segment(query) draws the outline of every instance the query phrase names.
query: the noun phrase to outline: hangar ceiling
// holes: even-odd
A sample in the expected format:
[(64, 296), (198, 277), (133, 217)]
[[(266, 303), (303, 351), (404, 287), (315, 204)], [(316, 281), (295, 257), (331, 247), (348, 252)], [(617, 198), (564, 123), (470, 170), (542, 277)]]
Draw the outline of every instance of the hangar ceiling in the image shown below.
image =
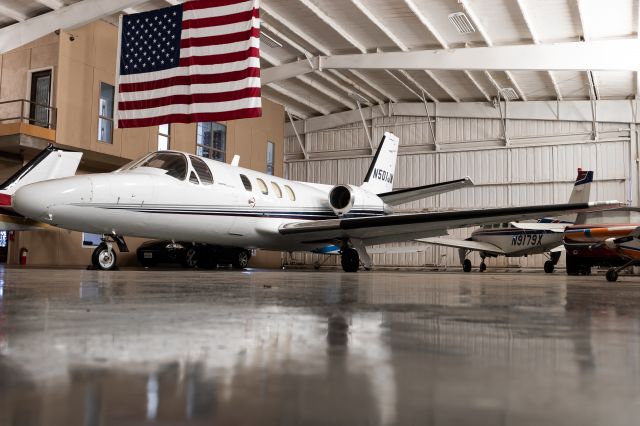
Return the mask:
[[(571, 42), (589, 43), (604, 40), (637, 39), (639, 35), (639, 0), (440, 0), (261, 0), (261, 13), (263, 25), (262, 66), (266, 69), (319, 56), (436, 50), (451, 52), (482, 47), (549, 45)], [(634, 99), (640, 90), (637, 72), (632, 71), (463, 69), (436, 70), (404, 69), (334, 69), (316, 70), (264, 85), (263, 92), (265, 96), (285, 106), (301, 119), (357, 109), (356, 96), (364, 106), (393, 102), (422, 102), (423, 96), (430, 102), (468, 102), (489, 101), (499, 93), (510, 96), (512, 101), (611, 99)], [(117, 26), (119, 9), (128, 14), (179, 4), (182, 0), (110, 0), (107, 7), (95, 0), (4, 0), (0, 6), (0, 39), (15, 30), (24, 32), (35, 17), (39, 27), (51, 15), (51, 29), (64, 18), (64, 29), (84, 24), (87, 14), (63, 13), (79, 3), (94, 4), (99, 10), (91, 19), (103, 19)], [(455, 13), (459, 21), (461, 17), (473, 32), (462, 33), (452, 21)], [(526, 50), (514, 49), (510, 56), (526, 55)]]

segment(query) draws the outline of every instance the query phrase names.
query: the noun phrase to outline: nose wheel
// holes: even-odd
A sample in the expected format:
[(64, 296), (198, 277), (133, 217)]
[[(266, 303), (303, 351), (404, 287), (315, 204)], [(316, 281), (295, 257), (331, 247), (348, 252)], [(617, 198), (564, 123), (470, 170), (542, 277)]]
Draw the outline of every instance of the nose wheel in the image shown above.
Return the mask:
[(116, 235), (104, 235), (102, 239), (102, 243), (98, 245), (92, 254), (91, 260), (92, 264), (88, 269), (109, 270), (117, 269), (117, 256), (113, 247), (114, 242), (117, 245), (120, 252), (128, 252), (129, 250), (123, 237)]
[(117, 259), (116, 253), (110, 245), (106, 243), (102, 243), (92, 252), (92, 264), (96, 269), (105, 270), (111, 270), (115, 268)]

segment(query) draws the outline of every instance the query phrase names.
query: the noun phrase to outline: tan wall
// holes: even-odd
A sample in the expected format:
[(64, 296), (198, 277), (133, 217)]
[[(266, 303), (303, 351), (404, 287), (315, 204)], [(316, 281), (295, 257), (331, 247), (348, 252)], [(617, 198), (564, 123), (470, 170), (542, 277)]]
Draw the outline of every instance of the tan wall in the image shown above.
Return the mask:
[[(49, 68), (53, 69), (52, 84), (55, 89), (58, 71), (58, 54), (59, 36), (51, 34), (0, 56), (0, 102), (30, 98), (29, 87), (30, 70), (40, 70)], [(0, 105), (0, 118), (20, 116), (20, 106), (17, 104)], [(55, 106), (55, 94), (53, 100)], [(56, 94), (54, 89), (52, 93)]]
[(128, 159), (135, 159), (157, 148), (157, 127), (133, 129), (115, 129), (113, 136), (113, 143), (105, 143), (98, 140), (98, 111), (100, 92), (100, 86), (102, 82), (115, 86), (117, 45), (117, 28), (102, 21), (97, 21), (72, 31), (72, 33), (62, 32), (60, 36), (59, 61), (60, 75), (57, 90), (58, 125), (57, 142), (62, 144)]
[[(54, 35), (41, 39), (40, 43), (25, 47), (1, 57), (0, 99), (3, 87), (23, 86), (21, 97), (26, 95), (26, 74), (32, 63), (43, 64), (48, 60), (58, 68), (54, 72), (54, 101), (58, 111), (56, 141), (60, 144), (129, 159), (134, 159), (157, 149), (157, 127), (135, 129), (115, 130), (113, 144), (98, 142), (97, 135), (100, 82), (115, 85), (117, 34), (116, 28), (100, 20), (73, 31), (73, 42), (69, 32), (61, 32), (59, 37)], [(275, 143), (275, 175), (283, 176), (284, 126), (284, 108), (263, 98), (263, 118), (225, 122), (227, 129), (227, 161), (231, 160), (235, 154), (241, 155), (241, 166), (265, 172), (266, 168), (267, 140)], [(17, 263), (19, 247), (29, 248), (29, 265), (89, 265), (92, 250), (81, 246), (82, 233), (56, 229), (46, 231), (18, 233), (10, 248), (10, 263)], [(171, 129), (171, 149), (195, 154), (196, 138), (196, 124), (172, 124)], [(281, 253), (262, 251), (252, 260), (251, 265), (257, 267), (279, 267), (281, 263)], [(135, 250), (143, 240), (126, 238), (132, 254), (119, 254), (118, 264), (122, 266), (135, 265)], [(9, 174), (10, 170), (0, 163), (0, 175)]]

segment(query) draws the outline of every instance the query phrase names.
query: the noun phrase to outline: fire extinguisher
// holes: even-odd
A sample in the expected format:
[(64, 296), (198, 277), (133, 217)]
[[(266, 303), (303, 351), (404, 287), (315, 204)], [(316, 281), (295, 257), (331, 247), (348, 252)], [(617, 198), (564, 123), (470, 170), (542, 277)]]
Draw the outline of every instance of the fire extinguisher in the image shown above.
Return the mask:
[(23, 248), (20, 249), (20, 260), (19, 258), (20, 265), (25, 265), (27, 264), (28, 254), (28, 249), (23, 247)]

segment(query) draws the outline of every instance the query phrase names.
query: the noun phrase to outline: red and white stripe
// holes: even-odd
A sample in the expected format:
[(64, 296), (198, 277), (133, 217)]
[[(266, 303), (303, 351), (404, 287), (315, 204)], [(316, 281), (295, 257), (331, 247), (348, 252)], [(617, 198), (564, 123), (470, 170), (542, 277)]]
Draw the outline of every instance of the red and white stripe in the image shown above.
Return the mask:
[(259, 43), (260, 28), (258, 0), (193, 0), (183, 4), (183, 16), (179, 66), (168, 70), (120, 76), (117, 97), (118, 126), (122, 128), (152, 126), (167, 123), (185, 123), (209, 121), (222, 121), (241, 118), (257, 117), (261, 115), (261, 97)]

